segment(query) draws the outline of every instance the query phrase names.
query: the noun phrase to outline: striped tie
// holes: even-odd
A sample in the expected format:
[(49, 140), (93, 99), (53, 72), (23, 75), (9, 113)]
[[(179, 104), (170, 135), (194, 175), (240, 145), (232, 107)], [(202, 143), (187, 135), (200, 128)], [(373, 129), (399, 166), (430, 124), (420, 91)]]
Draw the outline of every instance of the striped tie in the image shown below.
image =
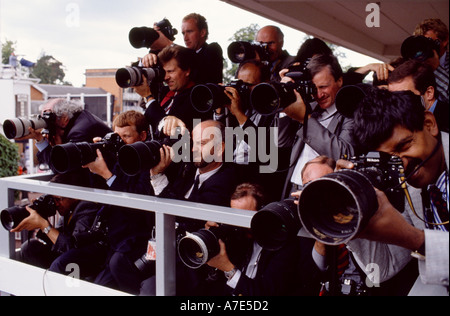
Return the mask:
[(449, 83), (449, 51), (448, 53), (447, 51), (446, 56), (445, 64), (440, 66), (436, 69), (434, 73), (436, 79), (437, 89), (439, 93), (439, 99), (444, 102), (448, 102), (449, 100), (449, 91), (448, 87)]
[[(442, 193), (436, 185), (431, 185), (429, 188), (430, 199), (434, 207), (436, 213), (433, 214), (434, 220), (435, 223), (439, 223), (448, 222), (449, 220), (449, 212), (448, 208), (447, 201), (443, 199), (442, 194)], [(439, 229), (447, 231), (449, 230), (449, 224), (447, 224), (442, 226), (446, 229), (442, 229), (442, 227), (435, 227), (435, 229)]]
[(349, 264), (349, 253), (347, 248), (345, 244), (339, 244), (337, 247), (337, 268), (338, 276), (342, 276)]

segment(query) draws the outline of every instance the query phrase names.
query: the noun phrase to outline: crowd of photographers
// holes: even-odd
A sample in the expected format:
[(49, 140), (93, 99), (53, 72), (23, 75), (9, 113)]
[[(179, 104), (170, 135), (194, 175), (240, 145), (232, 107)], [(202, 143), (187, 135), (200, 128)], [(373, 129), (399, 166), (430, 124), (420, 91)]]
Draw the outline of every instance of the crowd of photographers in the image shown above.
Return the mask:
[[(280, 28), (268, 26), (259, 29), (254, 43), (236, 42), (229, 45), (228, 54), (232, 62), (239, 63), (235, 81), (222, 84), (223, 52), (217, 43), (207, 43), (209, 31), (206, 19), (199, 14), (189, 14), (182, 20), (182, 33), (186, 47), (173, 44), (177, 32), (166, 18), (151, 28), (135, 28), (130, 31), (130, 43), (135, 47), (147, 47), (151, 51), (134, 65), (117, 71), (116, 80), (121, 87), (132, 87), (142, 96), (144, 112), (130, 111), (119, 114), (114, 120), (112, 130), (75, 101), (51, 100), (44, 105), (42, 117), (36, 122), (11, 121), (4, 129), (9, 138), (35, 138), (40, 162), (48, 164), (57, 176), (52, 180), (62, 183), (204, 203), (255, 211), (250, 230), (209, 222), (177, 218), (177, 295), (448, 295), (448, 106), (448, 27), (437, 19), (424, 20), (403, 43), (399, 59), (389, 64), (370, 64), (344, 72), (327, 44), (316, 38), (304, 41), (295, 57), (283, 50), (284, 38)], [(2, 212), (2, 225), (14, 232), (39, 230), (38, 239), (46, 242), (29, 242), (21, 248), (23, 260), (60, 273), (68, 273), (67, 265), (77, 263), (84, 279), (139, 295), (155, 295), (154, 216), (150, 213), (56, 197), (22, 208)], [(52, 215), (43, 210), (52, 205), (63, 218), (56, 230), (46, 218)], [(373, 72), (373, 82), (363, 84), (363, 79)], [(227, 138), (229, 128), (239, 132)], [(231, 154), (226, 152), (231, 142)]]

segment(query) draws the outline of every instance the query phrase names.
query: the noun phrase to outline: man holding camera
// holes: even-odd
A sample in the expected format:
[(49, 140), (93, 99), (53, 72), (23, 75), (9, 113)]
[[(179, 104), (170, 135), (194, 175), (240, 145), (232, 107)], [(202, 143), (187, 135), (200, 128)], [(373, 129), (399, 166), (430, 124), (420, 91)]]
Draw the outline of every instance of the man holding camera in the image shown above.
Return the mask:
[[(31, 239), (24, 244), (21, 250), (22, 260), (27, 263), (33, 264), (43, 268), (48, 269), (54, 260), (77, 246), (76, 241), (78, 237), (89, 232), (92, 226), (97, 213), (100, 209), (101, 205), (69, 198), (53, 196), (53, 200), (56, 208), (61, 218), (59, 223), (55, 228), (51, 225), (48, 218), (44, 218), (41, 214), (27, 205), (27, 209), (30, 215), (20, 222), (20, 224), (10, 232), (20, 232), (24, 230), (32, 231), (38, 229), (40, 230), (36, 237), (40, 239), (46, 240), (47, 244), (37, 239)], [(81, 177), (79, 173), (68, 173), (55, 175), (50, 182), (80, 186), (85, 186), (85, 179)], [(92, 263), (96, 260), (92, 257)], [(49, 205), (42, 207), (52, 207)]]
[[(192, 69), (192, 78), (197, 83), (221, 83), (223, 78), (223, 54), (222, 49), (218, 43), (213, 43), (209, 44), (206, 42), (209, 34), (208, 25), (205, 17), (199, 14), (193, 13), (183, 18), (182, 23), (182, 33), (186, 47), (195, 53), (195, 65)], [(154, 67), (158, 62), (158, 57), (155, 52), (151, 52), (142, 58), (142, 63), (144, 67)]]
[(422, 97), (424, 104), (426, 110), (432, 112), (435, 117), (440, 130), (449, 133), (449, 103), (438, 99), (438, 95), (435, 76), (430, 65), (416, 60), (408, 60), (396, 68), (390, 75), (388, 81), (388, 89), (391, 91), (405, 91), (409, 90)]
[[(208, 265), (224, 272), (225, 278), (219, 278), (218, 282), (225, 282), (226, 286), (222, 290), (221, 295), (248, 296), (276, 296), (311, 295), (313, 291), (304, 291), (303, 285), (299, 284), (298, 273), (298, 266), (304, 257), (299, 255), (301, 250), (297, 238), (287, 241), (279, 250), (272, 250), (264, 249), (253, 237), (242, 241), (238, 244), (234, 243), (230, 244), (219, 239), (220, 253), (208, 261)], [(250, 183), (243, 183), (237, 187), (230, 200), (231, 208), (248, 210), (257, 212), (263, 209), (267, 201), (261, 187)], [(244, 260), (239, 261), (239, 257), (231, 256), (237, 252), (236, 246), (241, 253), (245, 249)], [(207, 222), (206, 227), (217, 226), (219, 224), (212, 222)]]
[(186, 47), (195, 51), (196, 53), (196, 65), (193, 70), (195, 73), (194, 78), (197, 83), (221, 83), (223, 78), (223, 54), (222, 49), (218, 43), (212, 43), (208, 44), (207, 41), (209, 34), (208, 25), (205, 17), (196, 13), (192, 13), (183, 18), (182, 25), (182, 33)]
[[(143, 277), (134, 266), (135, 260), (145, 252), (154, 224), (154, 214), (146, 212), (141, 212), (126, 208), (106, 206), (101, 215), (101, 219), (107, 223), (108, 231), (105, 237), (109, 246), (108, 253), (103, 260), (110, 259), (106, 262), (106, 267), (97, 278), (95, 282), (102, 285), (118, 287), (120, 290), (136, 294), (139, 293), (140, 283)], [(103, 178), (109, 188), (116, 191), (147, 195), (154, 195), (151, 185), (148, 172), (142, 172), (135, 176), (127, 176), (121, 169), (118, 163), (110, 170), (100, 150), (97, 150), (98, 158), (84, 167)], [(127, 111), (116, 117), (113, 123), (114, 132), (120, 136), (124, 144), (133, 144), (147, 139), (148, 133), (148, 124), (144, 115), (135, 111)], [(72, 251), (74, 257), (68, 258), (82, 263), (91, 255), (90, 248)]]
[(78, 100), (52, 99), (42, 106), (42, 112), (53, 112), (56, 116), (55, 125), (47, 128), (55, 133), (46, 137), (39, 132), (30, 128), (30, 134), (25, 138), (31, 138), (37, 141), (36, 146), (40, 152), (37, 155), (39, 162), (49, 164), (50, 162), (50, 154), (52, 147), (58, 144), (63, 144), (69, 142), (92, 142), (94, 137), (102, 137), (111, 131), (106, 124), (97, 117), (89, 112), (83, 109), (83, 105)]
[(233, 165), (224, 162), (225, 140), (225, 126), (220, 122), (211, 120), (207, 120), (196, 125), (192, 133), (193, 146), (192, 149), (193, 162), (184, 162), (180, 168), (180, 174), (173, 181), (169, 181), (165, 174), (165, 172), (172, 162), (174, 154), (171, 148), (165, 145), (160, 149), (161, 159), (160, 163), (150, 170), (152, 184), (156, 195), (161, 197), (185, 200), (202, 203), (225, 206), (229, 205), (229, 199), (237, 183), (237, 176)]
[(164, 48), (157, 56), (162, 65), (165, 71), (165, 75), (164, 80), (167, 85), (160, 97), (161, 101), (157, 101), (153, 96), (150, 86), (144, 77), (144, 83), (136, 91), (148, 100), (145, 116), (157, 137), (160, 132), (167, 136), (170, 136), (170, 131), (175, 127), (187, 128), (190, 132), (192, 129), (193, 121), (196, 117), (200, 119), (204, 117), (193, 108), (190, 99), (190, 93), (195, 84), (192, 77), (194, 61), (194, 55), (189, 49), (176, 45)]
[[(383, 192), (377, 190), (378, 210), (371, 219), (367, 228), (361, 232), (357, 239), (350, 241), (348, 245), (362, 267), (372, 263), (378, 264), (379, 270), (378, 280), (370, 280), (375, 284), (390, 278), (396, 274), (414, 257), (418, 259), (420, 275), (410, 294), (427, 295), (448, 295), (449, 263), (449, 243), (448, 222), (449, 218), (448, 199), (448, 168), (449, 164), (448, 147), (448, 133), (439, 131), (434, 115), (424, 109), (420, 97), (409, 91), (395, 92), (375, 89), (368, 93), (355, 112), (355, 134), (360, 144), (365, 146), (366, 151), (375, 150), (382, 151), (398, 156), (402, 159), (408, 184), (414, 187), (411, 194), (413, 211), (409, 209), (402, 214), (394, 208)], [(351, 168), (353, 164), (340, 161), (341, 167)]]
[(283, 50), (284, 42), (284, 35), (282, 31), (276, 26), (269, 25), (264, 27), (259, 30), (256, 36), (255, 41), (263, 45), (267, 45), (268, 55), (269, 53), (269, 59), (271, 74), (271, 80), (278, 81), (281, 79), (279, 73), (283, 69), (288, 68), (294, 61), (294, 57), (289, 55), (287, 51)]
[[(296, 133), (291, 155), (290, 163), (282, 197), (287, 198), (291, 192), (297, 191), (302, 188), (301, 170), (306, 162), (320, 155), (324, 155), (336, 160), (340, 159), (344, 154), (353, 155), (354, 151), (353, 128), (353, 119), (348, 118), (337, 112), (335, 101), (337, 93), (343, 85), (342, 70), (336, 58), (331, 55), (316, 55), (311, 60), (307, 67), (310, 72), (313, 83), (317, 89), (314, 98), (317, 104), (312, 114), (307, 113), (308, 107), (298, 92), (294, 91), (297, 97), (296, 102), (285, 108), (284, 111), (289, 117), (301, 123), (300, 129)], [(285, 76), (282, 81), (288, 81), (293, 80)]]

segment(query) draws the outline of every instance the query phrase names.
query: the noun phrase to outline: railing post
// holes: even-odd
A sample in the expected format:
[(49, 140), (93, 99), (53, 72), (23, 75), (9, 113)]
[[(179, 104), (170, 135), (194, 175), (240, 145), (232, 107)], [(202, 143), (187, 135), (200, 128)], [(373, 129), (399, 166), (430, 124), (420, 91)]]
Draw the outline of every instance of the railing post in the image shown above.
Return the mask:
[(175, 280), (176, 276), (176, 249), (175, 216), (167, 215), (162, 213), (156, 212), (156, 254), (157, 252), (156, 261), (156, 296), (175, 296), (176, 292), (176, 284)]
[[(1, 226), (0, 229), (0, 256), (8, 258), (15, 259), (15, 242), (14, 233), (10, 233)], [(5, 183), (0, 182), (0, 212), (5, 209), (13, 205), (14, 203), (14, 190), (9, 189)]]

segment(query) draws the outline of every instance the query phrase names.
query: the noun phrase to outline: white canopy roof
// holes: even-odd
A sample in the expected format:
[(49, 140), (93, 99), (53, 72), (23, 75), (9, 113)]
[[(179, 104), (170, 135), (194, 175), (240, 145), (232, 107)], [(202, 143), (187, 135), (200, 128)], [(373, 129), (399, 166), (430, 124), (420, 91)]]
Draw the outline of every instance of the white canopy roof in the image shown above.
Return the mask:
[[(448, 25), (449, 17), (449, 0), (431, 0), (427, 1), (409, 0), (364, 1), (350, 0), (345, 1), (313, 0), (220, 0), (311, 35), (386, 62), (400, 56), (400, 48), (403, 41), (412, 34), (417, 24), (427, 18), (438, 18)], [(366, 11), (368, 3), (376, 3), (379, 9), (379, 27), (367, 27), (366, 18), (375, 11), (371, 10)]]

